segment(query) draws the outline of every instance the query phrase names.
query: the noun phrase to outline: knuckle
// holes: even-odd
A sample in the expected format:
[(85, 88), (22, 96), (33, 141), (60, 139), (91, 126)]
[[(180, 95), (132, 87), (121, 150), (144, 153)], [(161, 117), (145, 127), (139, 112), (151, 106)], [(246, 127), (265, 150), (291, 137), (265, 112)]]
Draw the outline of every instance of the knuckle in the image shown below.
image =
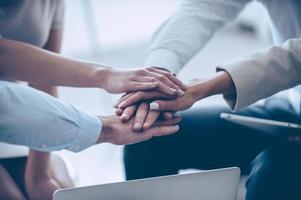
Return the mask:
[(164, 75), (158, 75), (158, 79), (162, 81), (163, 80), (166, 78)]
[(135, 80), (138, 74), (136, 71), (135, 73), (128, 76), (128, 80)]
[(135, 94), (140, 97), (143, 96), (144, 92), (140, 91), (139, 91)]
[(141, 69), (140, 71), (141, 75), (144, 75), (148, 73), (148, 70), (146, 69)]
[(157, 79), (153, 77), (151, 77), (150, 80), (152, 82), (157, 82)]
[(168, 74), (167, 72), (166, 77), (170, 79), (175, 79), (174, 75), (173, 75), (169, 73)]

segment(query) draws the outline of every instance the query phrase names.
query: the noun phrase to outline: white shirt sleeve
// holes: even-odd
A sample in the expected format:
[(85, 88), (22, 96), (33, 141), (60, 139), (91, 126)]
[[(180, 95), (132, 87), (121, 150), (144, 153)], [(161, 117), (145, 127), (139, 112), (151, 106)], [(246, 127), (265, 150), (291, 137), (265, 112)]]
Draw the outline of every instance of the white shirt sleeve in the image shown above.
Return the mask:
[(43, 151), (53, 151), (65, 149), (75, 152), (81, 151), (95, 144), (100, 134), (102, 126), (101, 122), (97, 117), (79, 110), (70, 105), (65, 103), (60, 100), (38, 90), (7, 81), (0, 81), (0, 141), (20, 145), (24, 145), (36, 150)]
[(173, 14), (161, 27), (154, 36), (150, 49), (150, 52), (145, 64), (146, 67), (155, 66), (165, 68), (175, 73), (179, 72), (184, 65), (200, 50), (201, 50), (216, 31), (228, 22), (234, 20), (250, 0), (182, 0), (178, 7)]
[(272, 46), (240, 59), (226, 65), (222, 70), (226, 70), (230, 75), (236, 87), (236, 96), (224, 96), (230, 107), (235, 111), (252, 104), (259, 100), (270, 96), (280, 91), (291, 88), (301, 83), (301, 39), (292, 39), (279, 46)]

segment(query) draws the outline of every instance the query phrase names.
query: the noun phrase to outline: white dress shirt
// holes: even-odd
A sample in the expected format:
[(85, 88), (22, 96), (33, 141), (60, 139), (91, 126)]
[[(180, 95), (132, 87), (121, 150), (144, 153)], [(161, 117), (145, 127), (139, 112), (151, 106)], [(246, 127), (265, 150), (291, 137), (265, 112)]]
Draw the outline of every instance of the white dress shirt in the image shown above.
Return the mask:
[(75, 152), (81, 151), (95, 144), (100, 134), (102, 125), (100, 119), (93, 115), (88, 114), (45, 93), (34, 89), (11, 82), (5, 81), (0, 81), (0, 141), (13, 144), (24, 145), (36, 150), (43, 151), (53, 151), (65, 149)]
[[(225, 97), (232, 109), (236, 110), (252, 104), (258, 100), (269, 96), (279, 91), (293, 87), (301, 83), (301, 40), (297, 38), (301, 36), (301, 4), (299, 0), (262, 0), (260, 1), (266, 8), (270, 16), (273, 36), (275, 45), (249, 56), (230, 63), (226, 64), (224, 69), (229, 72), (233, 80), (237, 90), (237, 97)], [(154, 36), (148, 57), (145, 65), (163, 67), (175, 72), (179, 72), (183, 67), (196, 53), (202, 49), (215, 32), (229, 22), (233, 21), (251, 0), (182, 0), (178, 7), (173, 14), (160, 28)], [(297, 112), (300, 107), (300, 92), (296, 95), (291, 95), (291, 101)]]

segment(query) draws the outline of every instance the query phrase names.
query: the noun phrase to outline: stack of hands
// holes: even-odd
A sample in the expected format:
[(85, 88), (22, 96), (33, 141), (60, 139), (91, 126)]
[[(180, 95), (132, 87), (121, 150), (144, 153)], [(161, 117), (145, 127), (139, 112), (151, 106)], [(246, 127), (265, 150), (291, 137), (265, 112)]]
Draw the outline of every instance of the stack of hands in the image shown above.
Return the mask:
[(140, 69), (134, 72), (123, 72), (121, 71), (112, 73), (120, 73), (120, 76), (113, 75), (119, 79), (111, 78), (107, 84), (108, 86), (106, 90), (112, 93), (119, 93), (122, 89), (125, 93), (115, 105), (115, 110), (116, 116), (104, 117), (101, 118), (103, 125), (103, 132), (100, 137), (100, 143), (106, 142), (119, 145), (126, 144), (131, 144), (147, 140), (153, 137), (173, 134), (179, 130), (178, 124), (181, 120), (181, 116), (175, 113), (178, 111), (185, 110), (191, 107), (195, 102), (201, 98), (200, 93), (195, 86), (200, 82), (196, 81), (187, 86), (182, 83), (175, 75), (163, 69), (153, 67), (144, 69)]

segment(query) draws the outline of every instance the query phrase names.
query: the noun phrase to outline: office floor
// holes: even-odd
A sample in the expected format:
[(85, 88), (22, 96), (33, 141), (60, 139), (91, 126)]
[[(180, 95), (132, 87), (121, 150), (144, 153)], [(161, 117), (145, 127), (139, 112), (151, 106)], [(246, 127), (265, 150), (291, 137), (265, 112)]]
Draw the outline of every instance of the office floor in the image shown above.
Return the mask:
[[(202, 52), (195, 57), (180, 74), (180, 78), (186, 82), (192, 79), (205, 77), (215, 73), (215, 66), (226, 63), (231, 60), (249, 53), (256, 49), (266, 46), (271, 42), (265, 38), (262, 38), (259, 34), (242, 31), (235, 26), (231, 26), (218, 33)], [(147, 40), (150, 34), (148, 29), (139, 36), (136, 35), (137, 40), (132, 41), (125, 36), (122, 37), (129, 42), (124, 42), (118, 39), (118, 35), (103, 34), (103, 38), (99, 39), (99, 41), (107, 37), (100, 49), (97, 46), (90, 49), (84, 45), (90, 41), (83, 42), (72, 37), (72, 26), (68, 31), (68, 24), (66, 26), (64, 54), (70, 56), (74, 56), (83, 59), (87, 59), (118, 67), (137, 67), (142, 66), (147, 53)], [(81, 186), (120, 181), (124, 180), (122, 161), (122, 148), (106, 144), (104, 145), (96, 146), (78, 154), (63, 152), (69, 158), (77, 172), (77, 185)], [(112, 104), (119, 97), (116, 95), (107, 95), (104, 91), (97, 89), (82, 89), (60, 88), (60, 97), (64, 100), (73, 104), (87, 111), (102, 115), (107, 115), (113, 113)], [(169, 15), (162, 11), (167, 9), (170, 13), (170, 8), (175, 5), (173, 0), (161, 1), (160, 8), (156, 13), (157, 18), (153, 21), (150, 29), (154, 29), (162, 19)], [(123, 9), (123, 13), (131, 12), (131, 7), (123, 4), (117, 7), (117, 12)], [(210, 103), (214, 101), (222, 101), (221, 97), (215, 97), (199, 102), (201, 103)], [(110, 30), (110, 24), (104, 24), (103, 27), (97, 30), (101, 33)], [(107, 3), (103, 5), (102, 9), (108, 12), (105, 8), (109, 9), (111, 5), (107, 1), (103, 1)], [(76, 42), (83, 43), (78, 45), (82, 45), (81, 50), (76, 51)], [(67, 16), (66, 24), (74, 23), (73, 19)], [(153, 8), (158, 4), (150, 3), (144, 7), (151, 6)], [(114, 17), (111, 22), (116, 22), (121, 19)], [(139, 6), (139, 0), (131, 0), (134, 5), (135, 1)], [(72, 11), (69, 7), (69, 15), (77, 11)], [(111, 41), (115, 41), (116, 45), (110, 45)], [(127, 33), (129, 38), (132, 33)], [(97, 36), (92, 34), (91, 37), (99, 37)], [(127, 20), (135, 20), (134, 18)], [(111, 29), (117, 31), (118, 29)], [(80, 5), (74, 5), (75, 7)]]

